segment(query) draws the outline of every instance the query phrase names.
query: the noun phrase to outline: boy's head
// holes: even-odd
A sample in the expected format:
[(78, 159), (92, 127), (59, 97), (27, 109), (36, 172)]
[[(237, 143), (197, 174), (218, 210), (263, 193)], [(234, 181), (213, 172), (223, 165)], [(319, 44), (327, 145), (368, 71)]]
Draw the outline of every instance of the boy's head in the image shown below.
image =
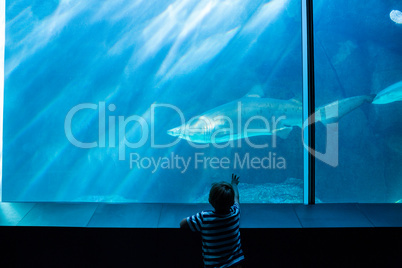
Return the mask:
[(234, 191), (232, 185), (226, 182), (220, 182), (216, 183), (213, 183), (209, 194), (209, 202), (215, 209), (215, 211), (220, 212), (224, 212), (229, 211), (230, 207), (234, 204)]

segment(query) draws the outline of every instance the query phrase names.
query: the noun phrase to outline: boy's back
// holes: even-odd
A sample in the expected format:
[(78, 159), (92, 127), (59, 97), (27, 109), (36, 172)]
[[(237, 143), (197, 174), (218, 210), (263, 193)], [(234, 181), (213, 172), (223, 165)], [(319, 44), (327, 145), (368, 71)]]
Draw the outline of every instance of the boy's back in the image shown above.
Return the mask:
[(245, 259), (241, 247), (239, 226), (240, 214), (240, 208), (238, 203), (235, 203), (230, 209), (229, 213), (225, 215), (219, 214), (213, 211), (203, 211), (187, 218), (187, 223), (192, 231), (201, 233), (203, 256), (205, 267), (229, 267)]
[(209, 197), (209, 201), (215, 210), (203, 211), (192, 216), (183, 219), (180, 223), (181, 228), (190, 228), (193, 232), (201, 232), (203, 256), (205, 267), (217, 267), (221, 268), (230, 267), (241, 267), (240, 263), (244, 260), (243, 252), (241, 247), (239, 225), (240, 217), (239, 194), (237, 186), (239, 182), (239, 177), (233, 174), (231, 184), (226, 182), (214, 183), (210, 191)]

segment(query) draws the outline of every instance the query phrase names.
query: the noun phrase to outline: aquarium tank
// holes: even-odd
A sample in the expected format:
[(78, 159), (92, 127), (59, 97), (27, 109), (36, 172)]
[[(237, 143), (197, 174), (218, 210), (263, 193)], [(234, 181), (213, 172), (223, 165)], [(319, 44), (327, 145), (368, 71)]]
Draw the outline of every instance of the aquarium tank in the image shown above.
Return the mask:
[[(303, 203), (303, 150), (307, 149), (301, 134), (306, 125), (302, 118), (303, 94), (302, 0), (115, 0), (95, 1), (66, 0), (38, 1), (14, 0), (5, 3), (4, 109), (3, 123), (2, 202), (130, 202), (153, 203), (208, 203), (208, 193), (213, 182), (230, 180), (232, 172), (240, 176), (240, 201), (246, 203)], [(314, 48), (316, 123), (315, 202), (398, 202), (402, 197), (402, 36), (402, 3), (396, 0), (378, 1), (341, 1), (314, 0)]]

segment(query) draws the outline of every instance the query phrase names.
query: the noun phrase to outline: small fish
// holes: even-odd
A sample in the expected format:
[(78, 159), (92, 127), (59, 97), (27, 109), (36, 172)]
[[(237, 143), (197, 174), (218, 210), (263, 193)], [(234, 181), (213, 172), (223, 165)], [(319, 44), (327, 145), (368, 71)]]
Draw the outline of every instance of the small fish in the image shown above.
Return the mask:
[(400, 81), (386, 88), (378, 93), (374, 99), (372, 103), (375, 104), (385, 104), (397, 101), (402, 101), (402, 81)]

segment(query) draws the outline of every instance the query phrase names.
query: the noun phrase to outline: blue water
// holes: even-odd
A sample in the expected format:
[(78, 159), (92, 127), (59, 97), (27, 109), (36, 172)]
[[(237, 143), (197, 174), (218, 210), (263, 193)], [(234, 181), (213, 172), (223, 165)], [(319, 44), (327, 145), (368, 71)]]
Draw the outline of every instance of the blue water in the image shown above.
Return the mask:
[[(223, 1), (206, 0), (148, 1), (20, 1), (6, 1), (6, 27), (3, 159), (3, 201), (97, 201), (120, 202), (204, 202), (211, 183), (218, 180), (229, 180), (232, 171), (240, 175), (240, 193), (243, 202), (302, 202), (303, 148), (300, 128), (294, 128), (287, 139), (279, 139), (275, 148), (269, 136), (253, 137), (249, 140), (256, 144), (270, 143), (268, 148), (255, 149), (243, 140), (225, 148), (196, 148), (186, 141), (167, 135), (166, 131), (182, 123), (175, 106), (187, 120), (206, 111), (244, 96), (257, 84), (261, 87), (266, 98), (302, 100), (301, 1), (274, 0), (270, 1), (241, 0)], [(317, 106), (357, 95), (375, 94), (391, 84), (402, 80), (402, 27), (391, 20), (389, 14), (393, 10), (402, 10), (401, 1), (369, 1), (363, 6), (356, 1), (322, 1), (314, 1), (315, 54)], [(334, 168), (317, 160), (317, 202), (394, 202), (402, 198), (402, 156), (401, 101), (381, 106), (366, 103), (339, 121), (339, 165)], [(238, 165), (248, 158), (264, 159), (266, 165)], [(325, 150), (322, 146), (325, 128), (318, 125), (317, 149)], [(209, 161), (207, 157), (231, 162), (220, 166)], [(154, 145), (170, 144), (176, 143), (161, 149)], [(81, 142), (81, 149), (74, 140)]]

